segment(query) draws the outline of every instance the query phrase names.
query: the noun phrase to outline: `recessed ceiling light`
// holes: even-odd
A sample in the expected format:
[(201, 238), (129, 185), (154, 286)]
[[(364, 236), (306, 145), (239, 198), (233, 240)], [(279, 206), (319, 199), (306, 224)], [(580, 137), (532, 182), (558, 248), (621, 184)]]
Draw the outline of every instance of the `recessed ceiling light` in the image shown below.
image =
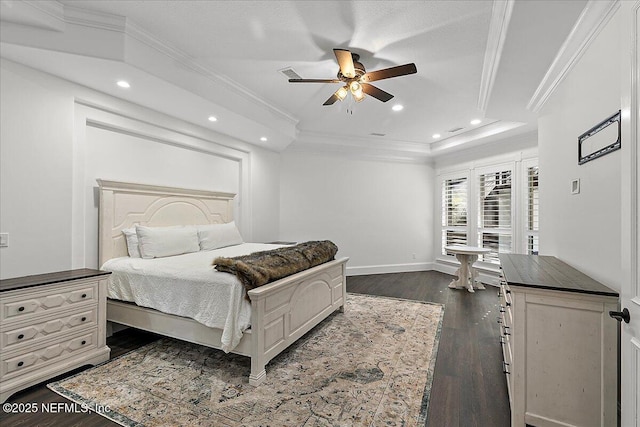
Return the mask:
[(399, 104), (397, 104), (392, 107), (393, 112), (394, 111), (400, 111), (404, 109), (403, 105)]
[(264, 136), (260, 138), (260, 141), (265, 142), (268, 140), (266, 136), (265, 138)]
[(439, 138), (442, 136), (439, 134), (434, 134), (431, 136), (435, 139)]
[(212, 122), (216, 122), (218, 119), (214, 116), (210, 116), (209, 115), (208, 120)]
[(472, 125), (476, 125), (481, 123), (482, 121), (479, 119), (475, 119), (471, 120), (470, 124)]
[(122, 80), (118, 81), (117, 80), (117, 85), (122, 88), (130, 88), (130, 84), (126, 81)]

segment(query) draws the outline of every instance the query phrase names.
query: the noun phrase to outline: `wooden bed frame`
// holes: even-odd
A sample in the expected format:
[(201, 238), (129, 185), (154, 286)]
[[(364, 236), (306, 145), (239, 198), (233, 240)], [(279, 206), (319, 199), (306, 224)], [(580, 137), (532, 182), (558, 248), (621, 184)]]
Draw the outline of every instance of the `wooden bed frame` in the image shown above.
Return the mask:
[[(345, 273), (347, 258), (341, 258), (318, 266), (252, 290), (248, 292), (251, 303), (251, 328), (245, 332), (239, 344), (232, 352), (251, 358), (250, 385), (259, 385), (266, 377), (265, 365), (273, 358), (336, 310), (343, 310), (346, 299), (346, 277)], [(100, 266), (109, 259), (128, 255), (125, 240), (121, 230), (138, 224), (149, 226), (195, 225), (230, 222), (233, 218), (233, 201), (236, 194), (99, 180), (100, 205), (99, 210), (99, 258)], [(208, 327), (189, 318), (167, 314), (155, 310), (116, 300), (107, 300), (107, 320), (116, 323), (145, 330), (218, 349), (221, 345), (222, 330)]]

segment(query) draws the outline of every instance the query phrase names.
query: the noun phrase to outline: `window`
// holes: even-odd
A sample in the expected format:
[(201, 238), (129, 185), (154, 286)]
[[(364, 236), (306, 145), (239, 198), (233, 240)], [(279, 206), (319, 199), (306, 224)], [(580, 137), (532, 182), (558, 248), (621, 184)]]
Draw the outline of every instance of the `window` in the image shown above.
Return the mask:
[(446, 251), (445, 246), (452, 245), (467, 245), (467, 180), (466, 176), (461, 178), (447, 179), (443, 181), (442, 190), (442, 254), (449, 255)]
[(480, 256), (479, 260), (498, 264), (498, 254), (512, 252), (512, 234), (511, 230), (512, 222), (512, 170), (502, 170), (500, 171), (481, 174), (477, 176), (478, 188), (478, 246), (491, 249), (490, 253)]
[(445, 247), (451, 245), (462, 245), (477, 246), (490, 249), (490, 253), (478, 257), (481, 262), (499, 264), (499, 253), (515, 253), (538, 254), (538, 213), (539, 209), (538, 188), (538, 171), (537, 158), (528, 158), (475, 168), (441, 175), (441, 223), (442, 229), (441, 242), (441, 255), (452, 255), (446, 251)]
[(537, 255), (539, 250), (538, 245), (538, 222), (539, 216), (538, 211), (539, 207), (538, 190), (538, 177), (539, 175), (538, 166), (527, 166), (527, 210), (526, 231), (525, 231), (527, 238), (527, 254)]

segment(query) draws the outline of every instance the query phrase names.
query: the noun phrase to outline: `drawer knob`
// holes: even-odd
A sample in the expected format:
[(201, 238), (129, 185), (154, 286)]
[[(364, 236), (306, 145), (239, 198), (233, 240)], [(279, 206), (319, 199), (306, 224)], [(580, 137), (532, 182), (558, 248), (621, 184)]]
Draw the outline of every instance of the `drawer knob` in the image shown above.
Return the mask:
[(85, 293), (81, 295), (82, 298), (86, 298), (87, 296), (87, 294)]
[(24, 362), (22, 361), (18, 362), (17, 365), (18, 367), (22, 367), (24, 364)]
[(23, 339), (24, 338), (24, 334), (19, 334), (17, 338), (19, 339)]
[(85, 345), (86, 344), (86, 340), (83, 340), (81, 343), (81, 345)]
[(21, 312), (25, 310), (25, 308), (26, 307), (22, 306), (18, 308), (18, 311)]
[(82, 322), (86, 321), (87, 318), (86, 317), (82, 317), (81, 320)]

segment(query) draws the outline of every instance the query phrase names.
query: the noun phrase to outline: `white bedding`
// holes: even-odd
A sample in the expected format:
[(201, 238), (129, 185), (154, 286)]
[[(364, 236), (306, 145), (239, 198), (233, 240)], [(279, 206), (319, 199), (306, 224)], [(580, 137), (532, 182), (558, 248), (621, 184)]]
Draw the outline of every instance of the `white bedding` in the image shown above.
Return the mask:
[(276, 248), (282, 245), (250, 243), (243, 244), (207, 251), (202, 251), (170, 257), (149, 259), (124, 257), (109, 260), (102, 266), (103, 270), (113, 272), (109, 277), (108, 298), (132, 302), (140, 306), (152, 308), (162, 312), (191, 318), (207, 326), (222, 329), (222, 350), (229, 352), (238, 345), (243, 333), (250, 325), (251, 308), (250, 303), (245, 297), (244, 287), (235, 276), (215, 270), (212, 265), (212, 260), (219, 256), (232, 257)]

